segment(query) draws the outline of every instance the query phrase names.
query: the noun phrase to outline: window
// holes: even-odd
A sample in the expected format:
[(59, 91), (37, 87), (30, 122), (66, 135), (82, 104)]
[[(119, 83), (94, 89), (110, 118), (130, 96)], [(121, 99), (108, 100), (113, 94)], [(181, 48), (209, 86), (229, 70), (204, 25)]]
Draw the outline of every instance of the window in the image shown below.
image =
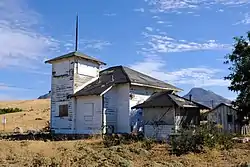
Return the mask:
[(232, 115), (227, 115), (227, 119), (228, 123), (232, 123), (233, 118)]
[(59, 117), (67, 117), (68, 115), (68, 105), (67, 104), (65, 105), (59, 105)]

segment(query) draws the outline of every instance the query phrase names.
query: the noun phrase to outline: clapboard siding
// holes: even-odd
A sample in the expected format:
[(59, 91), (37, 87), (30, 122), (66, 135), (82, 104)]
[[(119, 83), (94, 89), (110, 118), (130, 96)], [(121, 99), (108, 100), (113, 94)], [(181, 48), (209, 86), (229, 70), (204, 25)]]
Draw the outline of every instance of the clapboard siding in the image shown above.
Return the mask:
[(130, 116), (130, 126), (133, 126), (137, 120), (142, 121), (142, 115), (137, 113), (140, 111), (135, 109), (134, 110), (130, 109), (134, 106), (143, 102), (149, 98), (154, 92), (158, 92), (162, 90), (157, 89), (144, 87), (140, 86), (131, 85), (130, 88), (129, 92), (131, 97), (130, 98), (129, 102)]
[[(76, 108), (75, 128), (75, 133), (78, 134), (97, 134), (101, 133), (102, 127), (102, 97), (100, 96), (84, 96), (82, 97), (77, 97), (76, 102), (77, 107)], [(90, 110), (90, 108), (86, 108), (86, 105), (90, 105), (93, 106), (93, 110)]]
[[(72, 129), (72, 118), (73, 114), (72, 107), (72, 100), (68, 98), (68, 94), (69, 95), (73, 93), (73, 78), (74, 64), (74, 60), (72, 59), (66, 59), (68, 60), (56, 62), (52, 66), (52, 82), (51, 89), (51, 129), (56, 131), (54, 132), (59, 133), (70, 133)], [(68, 117), (59, 118), (59, 105), (61, 105), (62, 104), (68, 104)]]
[[(74, 58), (69, 58), (65, 59), (59, 60), (52, 63), (52, 67), (51, 90), (51, 129), (56, 133), (62, 133), (66, 134), (75, 133), (77, 128), (76, 125), (76, 113), (77, 107), (76, 105), (77, 101), (73, 98), (69, 98), (69, 95), (75, 93), (77, 89), (95, 77), (99, 76), (99, 65), (91, 62)], [(63, 104), (68, 104), (68, 117), (59, 117), (59, 105)]]
[(104, 125), (106, 126), (110, 125), (114, 127), (114, 132), (117, 133), (128, 133), (130, 132), (129, 123), (129, 84), (119, 84), (117, 85), (112, 87), (109, 91), (105, 93), (104, 98)]

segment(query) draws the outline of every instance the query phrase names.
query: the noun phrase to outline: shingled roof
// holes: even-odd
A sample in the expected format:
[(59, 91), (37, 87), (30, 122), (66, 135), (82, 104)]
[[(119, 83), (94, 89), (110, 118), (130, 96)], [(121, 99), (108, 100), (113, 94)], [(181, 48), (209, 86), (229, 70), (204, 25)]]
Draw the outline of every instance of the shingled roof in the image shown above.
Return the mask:
[(79, 96), (94, 95), (98, 95), (102, 94), (105, 90), (116, 84), (126, 83), (137, 84), (148, 87), (154, 87), (159, 89), (180, 91), (182, 90), (172, 85), (156, 79), (131, 69), (127, 67), (121, 66), (115, 66), (104, 70), (100, 72), (99, 77), (97, 80), (84, 87), (84, 88), (75, 93), (73, 96)]
[(143, 108), (160, 107), (171, 107), (174, 105), (176, 105), (180, 107), (191, 107), (203, 109), (208, 109), (207, 107), (200, 104), (186, 99), (175, 94), (174, 94), (170, 91), (161, 91), (163, 92), (158, 92), (153, 94), (152, 96), (142, 103), (137, 105), (133, 107), (132, 108), (132, 109), (137, 108)]
[(78, 52), (71, 52), (69, 53), (55, 58), (45, 61), (45, 63), (52, 63), (52, 62), (66, 58), (77, 57), (81, 59), (83, 59), (95, 62), (101, 65), (105, 65), (107, 64), (99, 60), (94, 58), (82, 53)]

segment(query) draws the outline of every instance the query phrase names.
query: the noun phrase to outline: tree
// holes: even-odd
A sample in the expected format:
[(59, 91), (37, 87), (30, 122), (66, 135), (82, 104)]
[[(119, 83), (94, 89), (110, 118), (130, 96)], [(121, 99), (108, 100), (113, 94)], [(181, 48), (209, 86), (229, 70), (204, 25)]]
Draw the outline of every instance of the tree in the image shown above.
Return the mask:
[(234, 40), (235, 40), (234, 47), (232, 53), (225, 56), (226, 60), (224, 63), (229, 65), (229, 68), (230, 74), (224, 78), (227, 80), (230, 80), (231, 84), (230, 82), (229, 90), (236, 92), (238, 94), (236, 100), (232, 103), (239, 108), (239, 119), (242, 120), (244, 119), (244, 116), (248, 116), (250, 112), (250, 42), (249, 44), (250, 38), (250, 32), (248, 32), (246, 37), (241, 36), (239, 37), (235, 37)]

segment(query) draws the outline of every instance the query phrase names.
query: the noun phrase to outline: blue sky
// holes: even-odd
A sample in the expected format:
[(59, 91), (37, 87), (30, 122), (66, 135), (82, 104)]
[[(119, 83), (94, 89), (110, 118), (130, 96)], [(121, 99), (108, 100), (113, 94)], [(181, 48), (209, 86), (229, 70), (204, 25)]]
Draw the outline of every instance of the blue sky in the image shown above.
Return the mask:
[(79, 13), (79, 37), (80, 41), (79, 51), (99, 59), (107, 63), (107, 67), (115, 65), (125, 65), (157, 78), (173, 84), (183, 89), (182, 95), (186, 93), (193, 87), (203, 87), (231, 99), (235, 97), (235, 94), (227, 90), (228, 82), (223, 80), (224, 76), (228, 74), (227, 66), (223, 64), (223, 57), (232, 50), (233, 36), (245, 35), (250, 26), (250, 0), (112, 0), (106, 1), (102, 0), (56, 0), (52, 1), (46, 0), (0, 0), (0, 73), (0, 100), (21, 99), (34, 99), (50, 90), (50, 80), (51, 66), (43, 63), (46, 59), (61, 55), (74, 50), (74, 25), (76, 13)]

